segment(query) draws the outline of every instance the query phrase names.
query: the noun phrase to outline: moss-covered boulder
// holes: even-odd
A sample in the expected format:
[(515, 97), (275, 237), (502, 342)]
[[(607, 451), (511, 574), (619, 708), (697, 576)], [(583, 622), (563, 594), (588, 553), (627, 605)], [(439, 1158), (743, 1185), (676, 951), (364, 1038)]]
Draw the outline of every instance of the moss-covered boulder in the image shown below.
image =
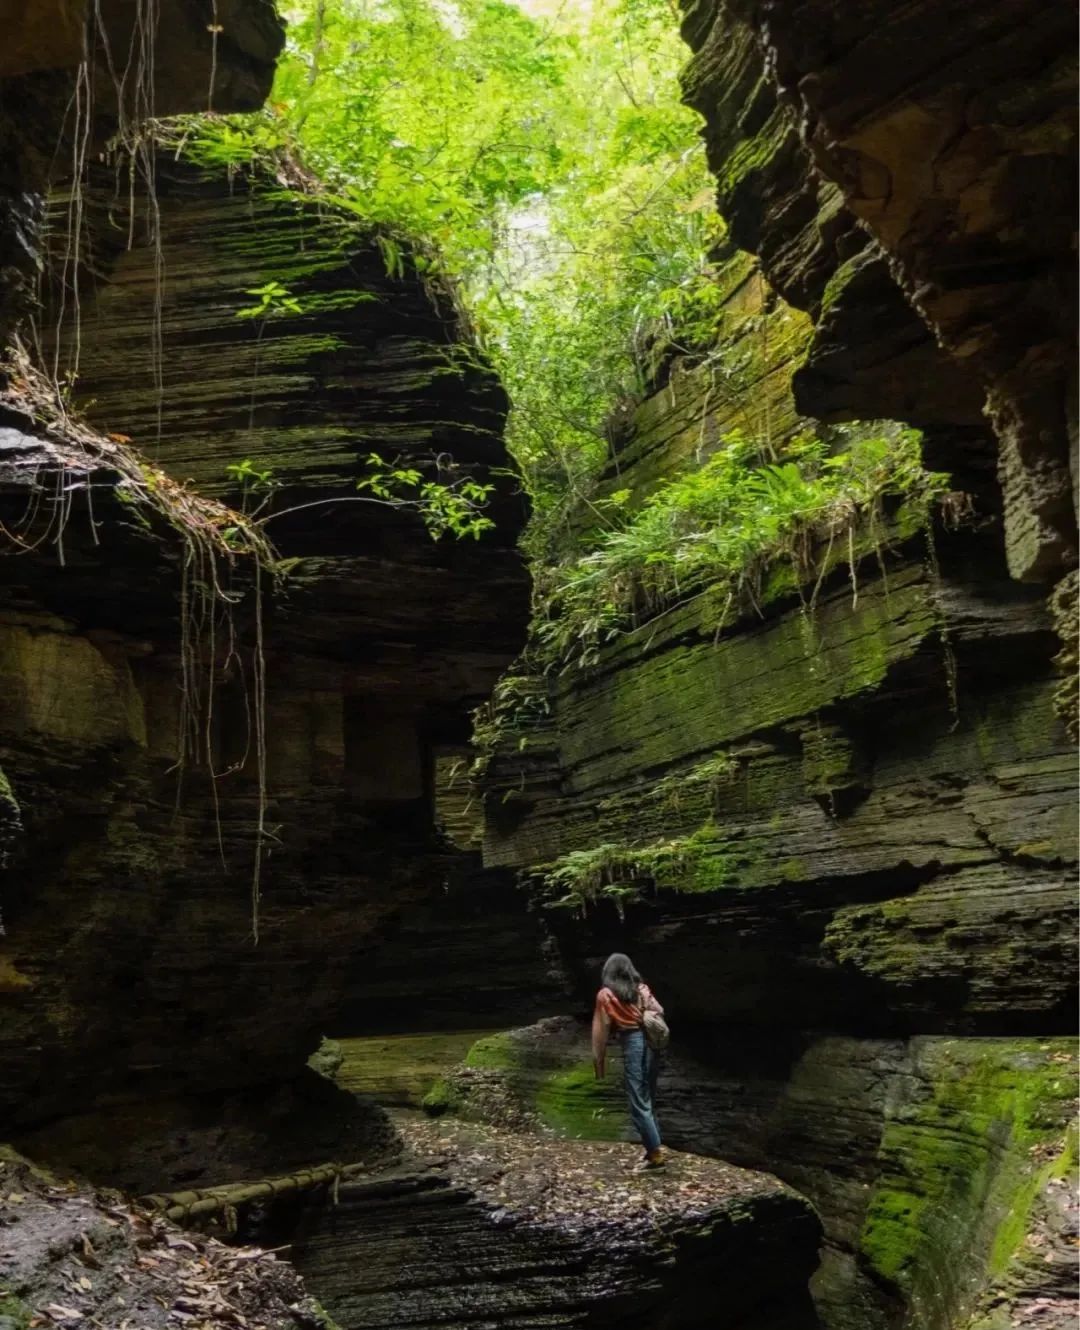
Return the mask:
[(1017, 1265), (1033, 1258), (1053, 1264), (1053, 1247), (1047, 1244), (1039, 1220), (1047, 1191), (1064, 1184), (1072, 1191), (1076, 1184), (1077, 1052), (1072, 1040), (920, 1040), (912, 1040), (910, 1090), (887, 1108), (879, 1154), (880, 1172), (869, 1202), (859, 1245), (861, 1259), (873, 1275), (902, 1289), (913, 1325), (938, 1328), (963, 1325), (986, 1289), (1011, 1282)]
[(617, 1053), (612, 1057), (607, 1080), (598, 1082), (593, 1069), (588, 1029), (572, 1018), (555, 1017), (521, 1028), (487, 1035), (473, 1043), (462, 1062), (442, 1077), (424, 1101), (424, 1109), (435, 1116), (444, 1113), (521, 1130), (584, 1140), (634, 1139), (627, 1118), (621, 1083), (621, 1066)]
[(332, 1074), (336, 1083), (352, 1093), (369, 1097), (384, 1105), (417, 1108), (443, 1075), (460, 1062), (482, 1032), (469, 1030), (343, 1038), (335, 1041), (340, 1053), (340, 1059)]

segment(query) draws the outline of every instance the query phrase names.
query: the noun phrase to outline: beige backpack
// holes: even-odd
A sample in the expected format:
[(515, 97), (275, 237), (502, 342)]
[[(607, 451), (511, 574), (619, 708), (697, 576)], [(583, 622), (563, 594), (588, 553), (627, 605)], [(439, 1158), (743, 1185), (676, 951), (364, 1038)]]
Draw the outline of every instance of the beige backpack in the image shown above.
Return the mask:
[(642, 1014), (642, 1027), (647, 1045), (655, 1051), (660, 1051), (667, 1047), (670, 1041), (670, 1029), (664, 1017), (658, 1013), (646, 1007), (644, 998), (639, 995), (639, 1002)]

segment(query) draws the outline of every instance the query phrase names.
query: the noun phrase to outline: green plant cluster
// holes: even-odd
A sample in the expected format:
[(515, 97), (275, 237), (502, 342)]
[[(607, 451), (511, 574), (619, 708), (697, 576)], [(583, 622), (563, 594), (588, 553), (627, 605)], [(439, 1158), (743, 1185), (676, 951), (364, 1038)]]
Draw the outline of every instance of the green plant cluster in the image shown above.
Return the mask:
[[(758, 352), (746, 339), (725, 337), (725, 244), (696, 114), (681, 103), (677, 74), (687, 58), (671, 8), (660, 0), (575, 0), (557, 7), (497, 0), (291, 0), (287, 46), (267, 108), (253, 117), (187, 116), (164, 131), (179, 151), (214, 168), (271, 167), (284, 191), (370, 228), (391, 278), (413, 275), (455, 298), (511, 396), (507, 440), (531, 495), (533, 515), (524, 543), (535, 573), (537, 668), (593, 659), (601, 645), (705, 586), (717, 591), (723, 614), (759, 594), (762, 571), (786, 557), (794, 567), (796, 588), (817, 577), (817, 543), (852, 538), (857, 523), (873, 523), (889, 494), (929, 501), (942, 479), (922, 473), (916, 435), (905, 431), (831, 443), (806, 435), (777, 450), (773, 439), (730, 434), (704, 465), (668, 480), (638, 509), (625, 491), (597, 499), (597, 479), (612, 456), (612, 431), (655, 386), (654, 375), (670, 352), (708, 367), (711, 397), (754, 391), (744, 372)], [(479, 536), (486, 494), (456, 486), (443, 493), (391, 462), (363, 482), (369, 498), (415, 503), (434, 531)], [(238, 315), (260, 322), (308, 312), (283, 271), (247, 293), (255, 300)], [(448, 349), (448, 373), (477, 354), (465, 345)]]
[(642, 899), (647, 887), (697, 891), (717, 890), (731, 881), (730, 865), (715, 824), (709, 821), (689, 836), (657, 840), (645, 845), (631, 846), (608, 842), (583, 850), (571, 851), (545, 866), (538, 876), (538, 884), (547, 909), (569, 909), (584, 915), (587, 908), (604, 903), (612, 904), (621, 918), (627, 905)]
[(659, 486), (636, 512), (622, 514), (627, 492), (616, 493), (607, 502), (608, 527), (595, 539), (595, 549), (546, 570), (538, 589), (541, 606), (535, 632), (548, 662), (592, 661), (603, 644), (708, 586), (725, 590), (729, 608), (743, 594), (753, 600), (765, 568), (784, 557), (794, 562), (797, 587), (822, 564), (821, 546), (853, 538), (856, 526), (880, 519), (888, 495), (920, 500), (927, 506), (949, 487), (945, 475), (923, 471), (917, 431), (903, 430), (880, 436), (856, 438), (842, 451), (830, 453), (823, 439), (807, 433), (788, 444), (782, 462), (762, 464), (755, 442), (737, 433), (728, 435), (704, 465), (675, 476)]
[[(459, 539), (470, 537), (476, 539), (495, 524), (484, 510), (496, 486), (475, 480), (454, 463), (438, 457), (430, 458), (433, 474), (426, 474), (420, 467), (385, 461), (379, 453), (370, 453), (366, 459), (370, 470), (354, 486), (361, 496), (350, 501), (374, 503), (418, 513), (434, 541), (447, 534)], [(341, 497), (315, 501), (262, 515), (281, 484), (270, 467), (260, 467), (250, 458), (226, 465), (225, 473), (239, 488), (246, 527), (228, 526), (221, 533), (226, 542), (240, 541), (247, 527), (261, 528), (272, 520), (298, 510), (345, 502)], [(273, 567), (283, 573), (287, 561), (275, 561)]]
[(257, 297), (257, 301), (236, 311), (236, 317), (242, 319), (264, 319), (279, 316), (298, 315), (303, 312), (300, 300), (292, 294), (286, 286), (274, 279), (259, 287), (246, 289), (245, 294)]
[(551, 713), (546, 680), (537, 673), (512, 671), (500, 677), (494, 688), (490, 700), (473, 712), (473, 745), (481, 756), (491, 756), (495, 749), (512, 737), (517, 748), (522, 751), (527, 744), (529, 736), (544, 729)]
[(426, 476), (418, 467), (387, 463), (377, 452), (367, 457), (371, 472), (357, 482), (357, 488), (392, 506), (413, 508), (418, 511), (430, 535), (436, 540), (446, 533), (457, 538), (476, 538), (495, 525), (483, 510), (495, 488), (493, 484), (480, 482), (466, 475), (436, 479)]

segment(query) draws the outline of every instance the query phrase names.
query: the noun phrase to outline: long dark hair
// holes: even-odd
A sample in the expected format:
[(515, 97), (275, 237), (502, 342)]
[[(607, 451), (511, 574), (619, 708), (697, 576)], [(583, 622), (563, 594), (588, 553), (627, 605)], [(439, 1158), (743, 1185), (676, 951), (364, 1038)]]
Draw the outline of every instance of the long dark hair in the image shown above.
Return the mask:
[(636, 1003), (638, 999), (638, 985), (642, 983), (642, 977), (637, 970), (628, 956), (621, 953), (613, 953), (608, 958), (603, 967), (601, 984), (612, 991), (618, 998), (627, 1003)]

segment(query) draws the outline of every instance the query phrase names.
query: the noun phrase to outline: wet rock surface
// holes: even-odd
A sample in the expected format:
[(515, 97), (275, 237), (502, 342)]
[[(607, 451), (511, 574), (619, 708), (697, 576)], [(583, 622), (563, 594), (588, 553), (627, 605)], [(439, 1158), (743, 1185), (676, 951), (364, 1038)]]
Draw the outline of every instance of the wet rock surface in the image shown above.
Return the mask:
[(816, 1261), (819, 1224), (806, 1202), (773, 1179), (691, 1155), (674, 1155), (664, 1171), (640, 1172), (640, 1149), (627, 1145), (551, 1140), (445, 1120), (433, 1123), (400, 1113), (394, 1119), (407, 1148), (394, 1170), (340, 1185), (337, 1207), (308, 1207), (290, 1218), (293, 1259), (311, 1289), (346, 1330), (388, 1326), (537, 1327), (546, 1326), (727, 1327), (751, 1330), (809, 1330), (816, 1322), (806, 1294), (806, 1281)]

